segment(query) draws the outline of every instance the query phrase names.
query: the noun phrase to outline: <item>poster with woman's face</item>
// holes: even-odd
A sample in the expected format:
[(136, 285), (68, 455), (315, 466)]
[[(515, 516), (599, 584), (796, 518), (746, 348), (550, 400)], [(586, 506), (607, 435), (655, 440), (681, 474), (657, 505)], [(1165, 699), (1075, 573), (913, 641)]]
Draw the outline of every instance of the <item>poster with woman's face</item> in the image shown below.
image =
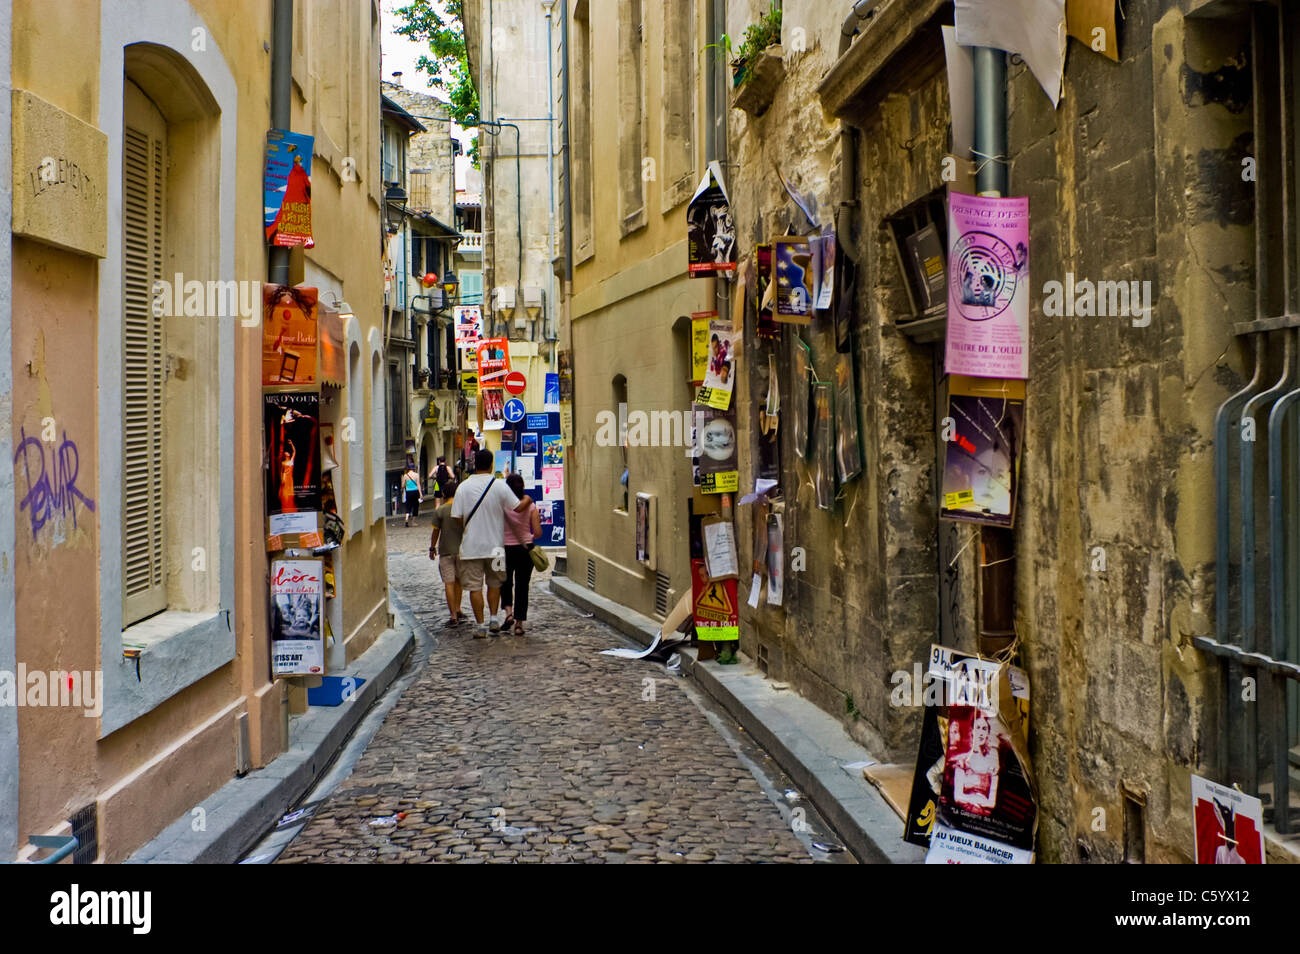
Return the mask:
[(983, 836), (1024, 849), (1033, 849), (1036, 815), (1035, 799), (1023, 768), (1012, 747), (1008, 732), (995, 711), (969, 706), (949, 706), (943, 778), (939, 801), (939, 820), (949, 828)]
[(272, 535), (312, 533), (317, 530), (318, 513), (321, 508), (321, 463), (319, 430), (320, 398), (317, 392), (273, 393), (264, 395), (264, 436), (266, 451), (266, 497), (269, 522), (268, 532)]

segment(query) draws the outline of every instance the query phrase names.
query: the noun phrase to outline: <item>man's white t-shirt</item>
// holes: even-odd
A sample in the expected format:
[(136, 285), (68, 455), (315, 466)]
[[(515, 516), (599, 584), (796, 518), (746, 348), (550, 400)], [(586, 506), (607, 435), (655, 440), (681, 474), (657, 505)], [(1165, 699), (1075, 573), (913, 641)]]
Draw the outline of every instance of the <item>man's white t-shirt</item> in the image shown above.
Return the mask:
[[(489, 474), (475, 474), (458, 485), (452, 504), (451, 517), (468, 518), (481, 496), (483, 501), (465, 527), (460, 548), (460, 558), (465, 559), (491, 558), (504, 552), (504, 512), (516, 508), (520, 502), (503, 479), (495, 479)], [(484, 490), (489, 481), (494, 482), (484, 497)]]

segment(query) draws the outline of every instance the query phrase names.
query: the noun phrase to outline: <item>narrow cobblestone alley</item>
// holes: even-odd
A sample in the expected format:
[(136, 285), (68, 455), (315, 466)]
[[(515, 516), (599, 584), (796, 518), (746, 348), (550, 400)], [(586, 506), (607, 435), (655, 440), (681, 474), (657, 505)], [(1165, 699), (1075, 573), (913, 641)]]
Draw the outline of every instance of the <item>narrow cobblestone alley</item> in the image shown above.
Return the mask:
[[(775, 802), (785, 785), (774, 763), (753, 750), (769, 782), (767, 794), (737, 750), (720, 734), (679, 678), (660, 665), (601, 656), (599, 650), (626, 643), (618, 634), (550, 594), (545, 577), (533, 581), (528, 635), (474, 640), (468, 627), (443, 629), (447, 613), (433, 565), (426, 557), (428, 527), (389, 527), (389, 571), (392, 588), (434, 639), (424, 670), (399, 700), (355, 767), (279, 859), (280, 863), (332, 861), (371, 862), (775, 862), (852, 861), (848, 853), (825, 855), (792, 832), (789, 809)], [(403, 812), (405, 817), (388, 826), (371, 823)], [(820, 820), (809, 819), (814, 831), (825, 831)]]

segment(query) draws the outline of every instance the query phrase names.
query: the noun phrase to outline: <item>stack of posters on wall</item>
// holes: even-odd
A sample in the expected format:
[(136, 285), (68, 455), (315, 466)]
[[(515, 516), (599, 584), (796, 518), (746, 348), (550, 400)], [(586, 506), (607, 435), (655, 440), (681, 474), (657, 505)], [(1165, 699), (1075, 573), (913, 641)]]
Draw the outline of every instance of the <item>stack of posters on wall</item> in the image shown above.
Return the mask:
[(855, 263), (846, 253), (845, 249), (839, 248), (837, 252), (835, 279), (837, 286), (832, 307), (837, 351), (842, 353), (851, 351), (852, 333), (852, 319), (856, 294), (857, 267)]
[(839, 480), (842, 485), (858, 477), (863, 469), (863, 460), (853, 366), (853, 355), (846, 353), (838, 355), (836, 366), (836, 461)]
[(314, 248), (312, 233), (310, 176), (314, 137), (281, 129), (272, 129), (268, 132), (264, 170), (264, 229), (267, 246)]
[(739, 488), (738, 446), (734, 408), (723, 410), (699, 404), (692, 404), (692, 417), (696, 431), (694, 446), (698, 464), (701, 491), (706, 494), (735, 493)]
[(559, 426), (563, 444), (570, 447), (573, 443), (573, 397), (574, 393), (572, 351), (565, 349), (557, 352), (557, 365), (559, 380)]
[[(757, 416), (759, 427), (757, 460), (755, 468), (755, 479), (778, 481), (780, 469), (780, 448), (779, 433), (780, 411), (780, 391), (775, 354), (768, 353), (765, 380), (761, 379), (757, 382), (759, 388), (765, 386), (765, 400), (758, 410)], [(755, 363), (754, 370), (762, 374), (763, 365)]]
[(948, 300), (945, 363), (946, 373), (991, 378), (1027, 379), (1028, 375), (1029, 341), (1029, 213), (1027, 197), (982, 197), (949, 191), (949, 217)]
[(724, 411), (730, 407), (736, 379), (736, 353), (741, 338), (731, 323), (714, 318), (709, 323), (705, 366), (702, 384), (696, 395), (696, 403)]
[(769, 244), (759, 244), (755, 250), (754, 286), (754, 299), (757, 317), (756, 324), (756, 334), (759, 339), (777, 339), (780, 334), (780, 327), (776, 322), (774, 315), (776, 303), (776, 286), (772, 280), (773, 272), (773, 247)]
[(707, 277), (736, 270), (735, 253), (736, 237), (733, 219), (720, 165), (716, 160), (709, 165), (688, 206), (687, 212), (688, 234), (688, 272), (691, 277)]
[(510, 370), (509, 343), (506, 337), (480, 340), (475, 349), (480, 399), (480, 427), (484, 430), (503, 430), (506, 423), (504, 413), (505, 400), (504, 381)]
[[(1037, 796), (1026, 741), (1029, 700), (1028, 679), (1022, 671), (1010, 665), (969, 655), (946, 647), (931, 645), (927, 681), (922, 688), (918, 663), (910, 698), (890, 700), (902, 704), (925, 703), (921, 737), (905, 828), (905, 841), (928, 847), (927, 863), (1032, 863), (1037, 821)], [(906, 682), (895, 689), (895, 695), (909, 692)]]
[(271, 564), (271, 618), (272, 668), (275, 675), (311, 675), (324, 673), (324, 610), (325, 582), (324, 561), (317, 559), (273, 560)]
[(814, 420), (812, 441), (814, 456), (812, 464), (816, 506), (824, 511), (833, 509), (835, 501), (835, 476), (836, 470), (834, 440), (834, 405), (832, 383), (819, 381), (814, 384), (813, 397)]
[(1197, 864), (1264, 864), (1266, 855), (1263, 840), (1263, 811), (1261, 799), (1194, 775), (1191, 780), (1194, 826), (1194, 856)]
[(1018, 486), (1019, 457), (1022, 443), (1025, 387), (1023, 381), (990, 379), (954, 376), (949, 379), (949, 421), (942, 436), (946, 440), (944, 471), (942, 479), (940, 517), (1004, 527), (1013, 526)]
[(791, 376), (791, 389), (788, 418), (789, 432), (795, 454), (802, 459), (807, 459), (810, 434), (810, 401), (814, 377), (810, 347), (800, 338), (794, 335), (792, 349)]
[(781, 505), (774, 505), (771, 512), (767, 515), (767, 586), (767, 604), (777, 606), (782, 606), (785, 574), (784, 567), (783, 517)]

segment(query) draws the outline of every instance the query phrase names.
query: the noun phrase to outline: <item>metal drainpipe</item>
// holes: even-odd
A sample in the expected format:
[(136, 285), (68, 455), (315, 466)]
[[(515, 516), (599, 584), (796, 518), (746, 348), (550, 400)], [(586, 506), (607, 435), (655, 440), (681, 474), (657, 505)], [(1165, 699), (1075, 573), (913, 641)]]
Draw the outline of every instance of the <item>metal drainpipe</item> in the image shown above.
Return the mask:
[[(291, 128), (291, 89), (293, 10), (293, 0), (273, 0), (271, 80), (271, 98), (270, 102), (271, 124), (273, 128), (287, 130)], [(271, 247), (269, 254), (268, 279), (273, 286), (289, 285), (290, 273), (290, 251), (288, 247)]]
[(562, 0), (561, 42), (562, 48), (562, 93), (564, 116), (562, 143), (562, 149), (564, 153), (564, 185), (563, 196), (566, 245), (565, 267), (566, 297), (571, 294), (573, 267), (572, 211), (570, 139), (569, 130), (571, 119), (570, 114), (569, 21), (568, 0)]
[[(977, 167), (976, 184), (980, 196), (1003, 196), (1009, 186), (1005, 157), (1007, 150), (1006, 113), (1006, 64), (1004, 51), (976, 46), (973, 52), (974, 78), (974, 149), (981, 162)], [(979, 634), (980, 652), (985, 653), (997, 652), (1012, 644), (1015, 637), (1015, 542), (1013, 532), (1005, 528), (984, 526), (980, 528), (981, 548), (981, 608)]]
[(548, 276), (546, 301), (544, 305), (543, 316), (544, 331), (542, 337), (546, 340), (550, 340), (550, 335), (544, 328), (552, 323), (550, 311), (553, 306), (555, 295), (555, 280), (554, 271), (551, 261), (555, 253), (555, 211), (554, 162), (554, 100), (552, 83), (553, 79), (553, 19), (554, 7), (546, 9), (547, 33), (547, 79), (548, 109), (547, 126), (548, 137), (547, 164), (548, 188), (548, 255), (547, 268)]

